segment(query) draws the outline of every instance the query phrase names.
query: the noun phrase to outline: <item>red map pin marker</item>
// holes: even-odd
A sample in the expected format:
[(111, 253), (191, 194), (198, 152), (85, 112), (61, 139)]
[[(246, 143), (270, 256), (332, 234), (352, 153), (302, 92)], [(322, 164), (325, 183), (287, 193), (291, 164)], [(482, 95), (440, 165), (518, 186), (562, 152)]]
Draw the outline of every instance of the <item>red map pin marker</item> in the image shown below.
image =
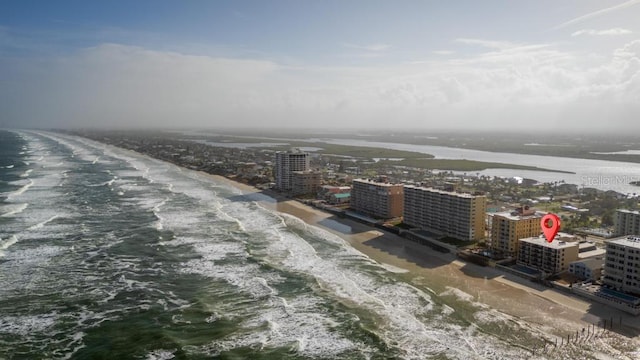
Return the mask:
[(560, 228), (560, 218), (554, 214), (550, 213), (543, 216), (541, 220), (541, 227), (544, 234), (546, 238), (547, 242), (551, 243), (557, 234)]

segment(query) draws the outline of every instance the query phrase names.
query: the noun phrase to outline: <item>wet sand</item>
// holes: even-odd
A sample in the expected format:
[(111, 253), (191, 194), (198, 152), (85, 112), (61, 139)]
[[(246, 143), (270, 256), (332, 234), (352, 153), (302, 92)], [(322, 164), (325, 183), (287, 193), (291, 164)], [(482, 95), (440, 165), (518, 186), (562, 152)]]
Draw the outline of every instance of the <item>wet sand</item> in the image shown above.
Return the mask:
[(602, 319), (623, 318), (626, 325), (634, 328), (629, 331), (640, 329), (640, 319), (601, 304), (590, 302), (584, 299), (557, 291), (490, 267), (484, 267), (461, 261), (453, 254), (444, 254), (391, 233), (384, 232), (353, 220), (341, 218), (270, 191), (263, 192), (253, 187), (223, 177), (202, 173), (216, 180), (237, 188), (257, 201), (266, 208), (295, 216), (309, 224), (322, 228), (341, 237), (356, 249), (376, 261), (386, 266), (392, 271), (400, 273), (411, 283), (431, 289), (438, 295), (454, 287), (467, 294), (459, 295), (480, 306), (487, 306), (509, 316), (514, 317), (514, 321), (523, 320), (529, 323), (537, 324), (544, 330), (563, 336), (599, 322)]

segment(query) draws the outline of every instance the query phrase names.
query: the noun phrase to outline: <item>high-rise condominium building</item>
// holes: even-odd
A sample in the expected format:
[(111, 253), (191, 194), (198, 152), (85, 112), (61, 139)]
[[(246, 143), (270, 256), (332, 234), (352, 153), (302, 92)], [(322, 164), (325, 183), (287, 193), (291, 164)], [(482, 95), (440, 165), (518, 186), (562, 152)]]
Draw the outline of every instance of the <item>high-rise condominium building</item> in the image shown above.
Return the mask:
[(627, 235), (640, 234), (640, 212), (622, 209), (617, 209), (614, 220), (614, 234), (620, 236)]
[(640, 295), (640, 236), (626, 236), (606, 241), (606, 252), (604, 274), (603, 283), (621, 291)]
[(541, 231), (540, 223), (542, 215), (527, 207), (523, 207), (513, 211), (505, 212), (495, 213), (490, 216), (491, 228), (491, 249), (496, 253), (502, 254), (507, 256), (516, 257), (518, 253), (519, 239), (533, 237), (539, 235)]
[(356, 211), (370, 216), (376, 218), (389, 219), (402, 216), (403, 210), (403, 184), (393, 184), (385, 182), (366, 179), (354, 179), (352, 185), (350, 207)]
[(291, 191), (293, 186), (293, 172), (300, 171), (305, 171), (309, 170), (310, 164), (310, 157), (308, 153), (300, 151), (299, 149), (292, 149), (291, 151), (283, 152), (277, 152), (276, 155), (275, 170), (276, 188), (281, 191)]
[(485, 238), (485, 225), (486, 197), (482, 195), (475, 195), (443, 191), (437, 189), (414, 186), (405, 186), (404, 193), (404, 203), (403, 222), (407, 225), (440, 233), (447, 236), (467, 241), (479, 240)]

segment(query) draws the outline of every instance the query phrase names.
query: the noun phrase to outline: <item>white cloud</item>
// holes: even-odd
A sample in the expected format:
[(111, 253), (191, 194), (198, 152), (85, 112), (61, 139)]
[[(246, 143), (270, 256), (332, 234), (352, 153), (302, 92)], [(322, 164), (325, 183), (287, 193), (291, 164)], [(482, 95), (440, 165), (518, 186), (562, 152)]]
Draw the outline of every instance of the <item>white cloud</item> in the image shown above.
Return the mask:
[(0, 63), (0, 77), (6, 80), (0, 88), (0, 103), (5, 119), (13, 119), (13, 125), (68, 126), (280, 126), (320, 127), (335, 126), (491, 128), (489, 127), (534, 128), (541, 122), (562, 124), (558, 129), (623, 127), (638, 129), (637, 116), (640, 109), (640, 39), (623, 46), (597, 62), (582, 53), (574, 53), (545, 44), (496, 46), (505, 42), (487, 42), (492, 46), (481, 54), (458, 58), (446, 57), (425, 62), (353, 67), (286, 66), (272, 61), (195, 56), (115, 44), (97, 46), (62, 58), (33, 63), (20, 61)]
[(477, 45), (488, 48), (495, 49), (504, 49), (516, 46), (515, 44), (509, 42), (503, 41), (498, 41), (481, 39), (465, 38), (459, 38), (454, 41), (458, 42), (471, 45)]
[(554, 27), (555, 30), (559, 29), (595, 18), (610, 12), (621, 10), (635, 5), (640, 4), (640, 0), (630, 0), (623, 3), (617, 5), (602, 9), (586, 14), (565, 22)]
[(380, 43), (365, 45), (360, 45), (348, 43), (345, 43), (341, 45), (347, 48), (377, 52), (385, 51), (390, 50), (391, 46), (387, 44)]
[(434, 53), (432, 54), (444, 56), (448, 55), (452, 55), (456, 52), (449, 50), (436, 50), (431, 52)]
[(584, 35), (599, 36), (609, 36), (626, 35), (634, 33), (630, 30), (621, 28), (611, 28), (613, 29), (599, 30), (589, 29), (585, 29), (579, 30), (571, 34), (572, 38), (573, 37)]

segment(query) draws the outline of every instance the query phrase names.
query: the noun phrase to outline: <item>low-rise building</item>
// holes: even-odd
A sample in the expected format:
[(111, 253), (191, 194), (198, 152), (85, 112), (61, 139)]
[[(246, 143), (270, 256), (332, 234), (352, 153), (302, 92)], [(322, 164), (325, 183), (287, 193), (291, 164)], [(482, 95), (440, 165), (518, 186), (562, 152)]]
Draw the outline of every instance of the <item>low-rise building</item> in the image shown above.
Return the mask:
[(348, 204), (350, 203), (351, 195), (350, 193), (335, 193), (330, 195), (328, 199), (328, 203), (334, 205), (339, 205)]
[(323, 200), (329, 202), (332, 195), (337, 194), (349, 193), (350, 195), (351, 190), (351, 186), (340, 186), (326, 185), (322, 185), (318, 191), (317, 196), (318, 199)]
[(593, 242), (587, 241), (579, 241), (579, 253), (578, 255), (579, 259), (585, 259), (600, 258), (604, 259), (606, 254), (606, 250), (598, 247)]
[(584, 281), (599, 281), (602, 275), (604, 264), (604, 256), (599, 258), (595, 258), (583, 259), (571, 262), (569, 265), (569, 272)]

